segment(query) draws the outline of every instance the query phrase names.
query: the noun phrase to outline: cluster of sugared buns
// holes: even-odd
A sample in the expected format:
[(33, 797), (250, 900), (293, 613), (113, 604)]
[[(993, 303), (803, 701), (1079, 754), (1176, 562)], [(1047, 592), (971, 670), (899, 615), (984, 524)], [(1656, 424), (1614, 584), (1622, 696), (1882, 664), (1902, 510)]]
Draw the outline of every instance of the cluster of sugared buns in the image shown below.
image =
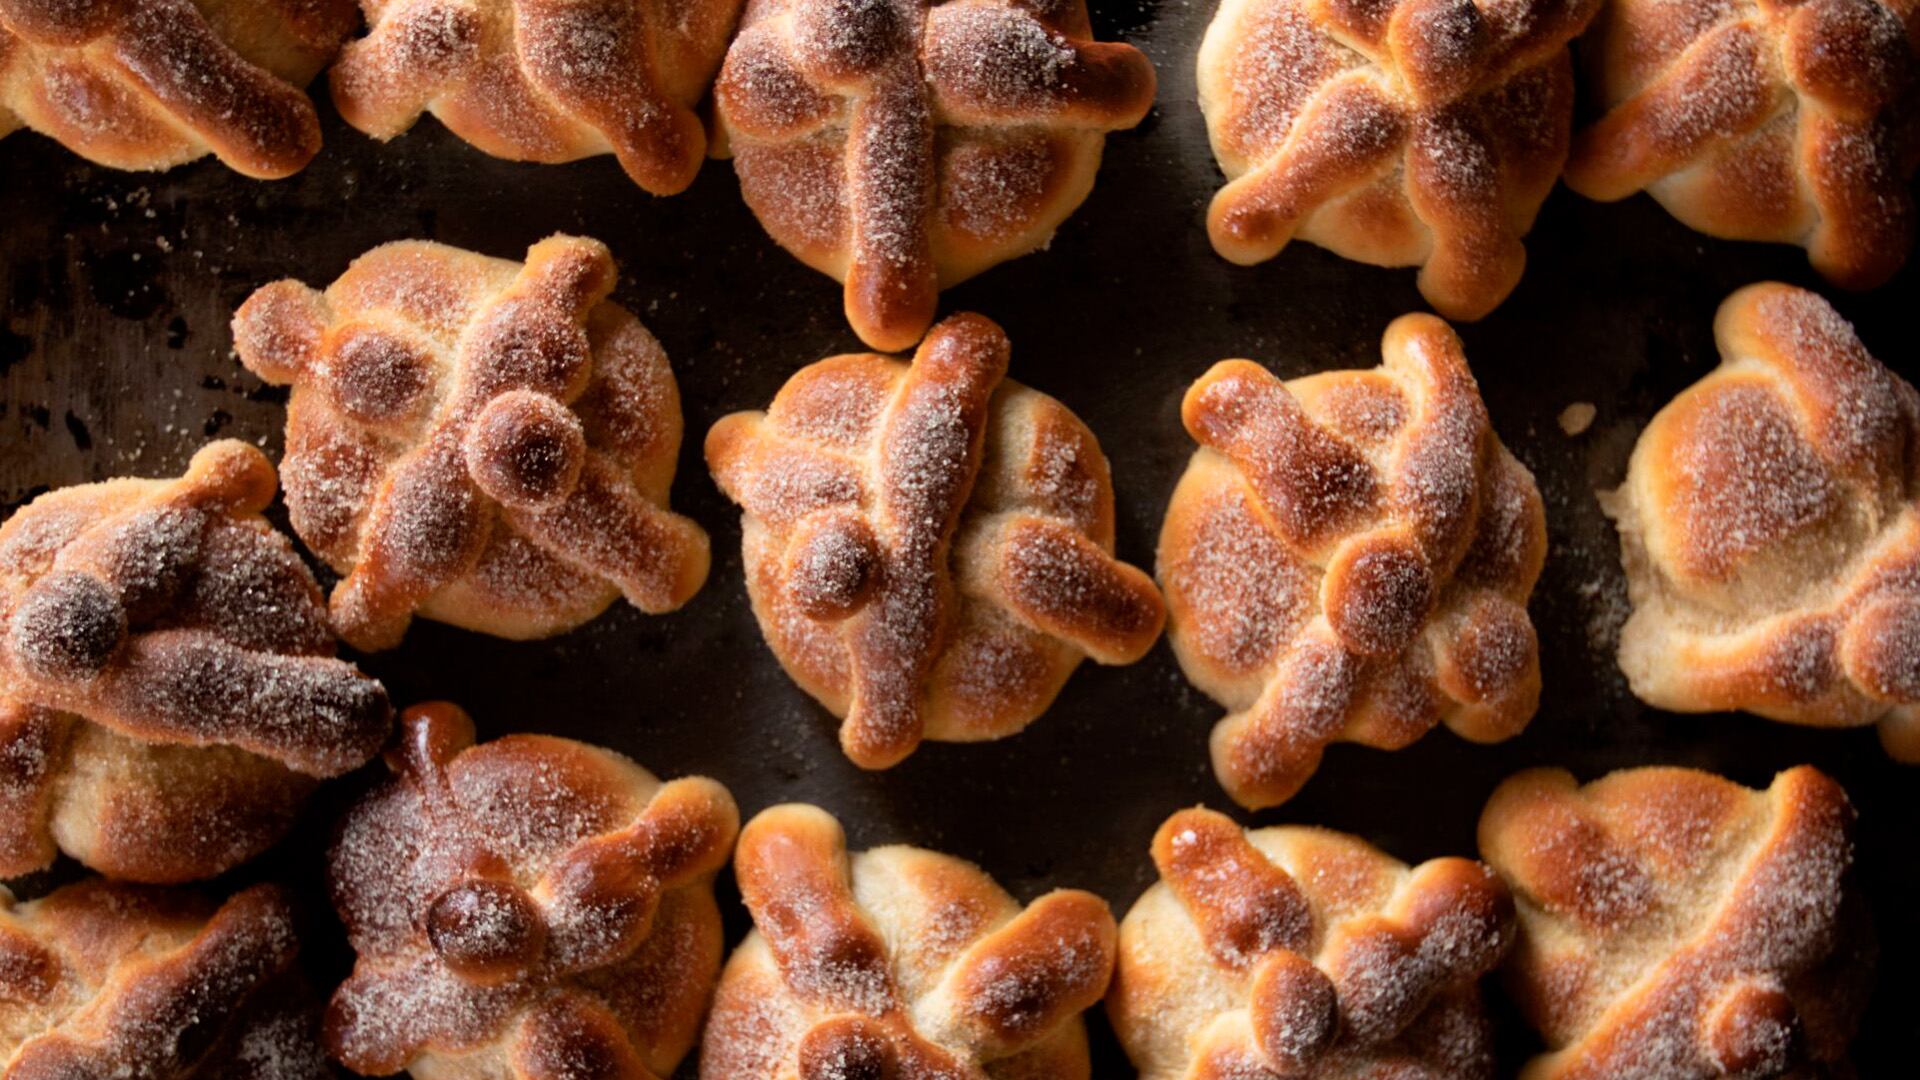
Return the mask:
[(1479, 823), (1482, 862), (1441, 857), (1411, 868), (1352, 836), (1298, 825), (1250, 830), (1204, 808), (1179, 811), (1162, 825), (1151, 846), (1159, 877), (1122, 921), (1108, 1016), (1142, 1080), (1239, 1080), (1246, 1077), (1427, 1077), (1469, 1080), (1494, 1076), (1493, 1023), (1481, 997), (1481, 977), (1494, 971), (1547, 1046), (1520, 1073), (1529, 1080), (1599, 1077), (1682, 1078), (1851, 1075), (1845, 1060), (1871, 985), (1873, 951), (1864, 902), (1851, 877), (1853, 811), (1845, 793), (1826, 775), (1804, 766), (1779, 774), (1764, 792), (1689, 768), (1629, 768), (1582, 787), (1563, 770), (1535, 770), (1512, 777), (1495, 791)]
[(561, 163), (610, 153), (638, 186), (658, 196), (685, 191), (709, 155), (733, 158), (742, 194), (773, 240), (807, 264), (844, 282), (847, 319), (870, 347), (909, 349), (933, 324), (940, 291), (998, 263), (1042, 248), (1091, 191), (1107, 133), (1139, 125), (1154, 103), (1155, 69), (1132, 45), (1094, 41), (1085, 0), (357, 0), (120, 0), (0, 0), (0, 137), (23, 126), (51, 136), (96, 163), (124, 169), (165, 169), (212, 153), (244, 175), (277, 179), (301, 170), (320, 150), (320, 121), (304, 89), (325, 68), (337, 112), (351, 126), (383, 142), (404, 134), (426, 112), (484, 153), (520, 162)]
[[(841, 822), (809, 804), (742, 814), (719, 780), (659, 777), (616, 751), (534, 732), (485, 740), (452, 702), (395, 708), (357, 658), (401, 647), (418, 618), (520, 642), (573, 632), (617, 603), (660, 616), (692, 602), (714, 565), (705, 528), (669, 507), (685, 426), (666, 349), (615, 294), (615, 258), (599, 240), (554, 234), (513, 260), (407, 239), (369, 250), (322, 290), (288, 279), (259, 287), (232, 320), (239, 363), (288, 394), (283, 460), (233, 439), (204, 446), (178, 478), (105, 480), (41, 494), (0, 525), (0, 877), (17, 881), (68, 858), (87, 872), (22, 902), (0, 887), (0, 1076), (8, 1080), (324, 1080), (347, 1071), (431, 1080), (660, 1080), (689, 1065), (704, 1080), (1091, 1080), (1085, 1011), (1101, 1004), (1141, 1080), (1482, 1080), (1495, 1074), (1495, 979), (1543, 1043), (1526, 1080), (1842, 1077), (1872, 982), (1873, 936), (1852, 870), (1853, 805), (1835, 780), (1803, 764), (1758, 790), (1691, 768), (1521, 772), (1494, 790), (1479, 820), (1479, 857), (1402, 862), (1359, 837), (1302, 824), (1250, 828), (1203, 806), (1173, 812), (1148, 845), (1157, 878), (1117, 924), (1105, 898), (1071, 888), (1017, 898), (972, 862), (901, 843), (851, 854)], [(924, 743), (1003, 740), (1043, 717), (1082, 663), (1134, 664), (1166, 633), (1185, 677), (1224, 709), (1209, 743), (1219, 787), (1247, 811), (1292, 800), (1339, 741), (1396, 751), (1441, 725), (1477, 744), (1518, 736), (1541, 703), (1540, 637), (1527, 606), (1549, 553), (1543, 495), (1498, 434), (1458, 335), (1437, 316), (1410, 313), (1386, 326), (1379, 367), (1283, 377), (1250, 360), (1220, 361), (1187, 388), (1178, 415), (1197, 447), (1169, 498), (1152, 576), (1118, 557), (1114, 479), (1099, 440), (1066, 403), (1012, 379), (1013, 343), (982, 314), (938, 315), (941, 289), (1043, 245), (1090, 192), (1107, 134), (1139, 125), (1154, 103), (1155, 69), (1132, 45), (1094, 41), (1085, 0), (359, 0), (0, 0), (0, 135), (28, 126), (109, 167), (163, 169), (211, 154), (247, 177), (288, 177), (319, 152), (320, 120), (304, 88), (326, 68), (339, 114), (376, 139), (396, 138), (426, 112), (488, 154), (551, 164), (607, 153), (648, 193), (687, 189), (707, 154), (731, 157), (745, 200), (777, 243), (843, 284), (846, 319), (873, 352), (830, 356), (796, 370), (765, 409), (722, 416), (702, 443), (712, 483), (741, 509), (743, 586), (772, 657), (837, 722), (844, 755), (864, 770), (895, 767)], [(1920, 3), (1895, 0), (1222, 0), (1199, 53), (1199, 101), (1226, 182), (1205, 216), (1213, 247), (1239, 264), (1269, 260), (1297, 236), (1367, 263), (1412, 267), (1435, 310), (1477, 320), (1516, 289), (1532, 221), (1558, 178), (1597, 200), (1648, 191), (1685, 223), (1716, 236), (1800, 243), (1830, 281), (1865, 288), (1890, 278), (1912, 246), (1920, 146)], [(1617, 524), (1631, 607), (1617, 655), (1632, 692), (1652, 707), (1877, 731), (1892, 758), (1920, 763), (1920, 397), (1815, 293), (1762, 283), (1727, 298), (1715, 324), (1723, 363), (1652, 417), (1603, 510)], [(328, 997), (299, 956), (315, 915), (275, 883), (195, 892), (286, 839), (315, 788), (380, 760), (385, 772), (342, 797), (322, 876), (355, 962)], [(728, 955), (718, 880), (729, 868), (752, 928)], [(1597, 117), (1575, 134), (1576, 37)], [(267, 516), (283, 488), (289, 538)]]
[[(1156, 71), (1134, 46), (1095, 40), (1083, 0), (357, 0), (243, 0), (0, 0), (0, 134), (29, 126), (103, 165), (159, 170), (211, 153), (249, 177), (286, 177), (319, 151), (319, 120), (303, 88), (324, 69), (340, 117), (377, 140), (395, 139), (428, 112), (470, 145), (504, 159), (555, 164), (611, 153), (637, 185), (658, 196), (685, 191), (708, 155), (732, 158), (742, 195), (775, 243), (843, 284), (847, 321), (870, 348), (909, 349), (935, 324), (940, 290), (1045, 245), (1091, 191), (1107, 134), (1139, 125), (1155, 103)], [(1920, 5), (1907, 0), (1825, 0), (1776, 4), (1643, 0), (1221, 0), (1197, 55), (1197, 96), (1225, 183), (1205, 216), (1213, 248), (1235, 264), (1266, 262), (1298, 237), (1368, 264), (1419, 267), (1419, 291), (1446, 318), (1478, 320), (1515, 290), (1527, 260), (1522, 240), (1557, 181), (1600, 201), (1648, 191), (1684, 223), (1716, 237), (1801, 244), (1820, 273), (1843, 287), (1870, 288), (1891, 278), (1913, 246), (1916, 216), (1910, 182), (1920, 162)], [(1597, 120), (1574, 133), (1576, 84), (1597, 101)]]
[[(1521, 240), (1559, 177), (1583, 196), (1610, 202), (1647, 190), (1683, 223), (1718, 238), (1799, 244), (1822, 276), (1846, 288), (1869, 288), (1892, 278), (1914, 245), (1915, 205), (1910, 183), (1920, 162), (1920, 6), (1908, 0), (1766, 0), (1222, 0), (1198, 55), (1199, 93), (1213, 149), (1227, 180), (1206, 215), (1214, 248), (1242, 265), (1265, 261), (1298, 237), (1352, 259), (1384, 266), (1419, 266), (1419, 290), (1439, 313), (1465, 321), (1485, 316), (1514, 290), (1526, 263)], [(1598, 105), (1598, 119), (1575, 135), (1575, 37), (1583, 70), (1577, 84)]]

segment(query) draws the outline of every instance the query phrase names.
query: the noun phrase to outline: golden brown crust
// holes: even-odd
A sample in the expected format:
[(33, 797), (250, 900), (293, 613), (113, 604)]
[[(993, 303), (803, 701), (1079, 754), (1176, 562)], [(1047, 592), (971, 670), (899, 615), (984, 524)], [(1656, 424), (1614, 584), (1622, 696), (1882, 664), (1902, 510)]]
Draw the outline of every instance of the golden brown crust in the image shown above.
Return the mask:
[(1613, 0), (1597, 23), (1590, 43), (1594, 88), (1607, 112), (1575, 140), (1565, 176), (1570, 187), (1590, 197), (1610, 202), (1646, 189), (1683, 223), (1715, 237), (1800, 244), (1823, 276), (1846, 288), (1866, 288), (1885, 282), (1902, 265), (1913, 243), (1916, 211), (1909, 183), (1920, 160), (1920, 7), (1909, 0), (1725, 0), (1678, 5), (1652, 0)]
[(345, 120), (376, 138), (389, 139), (408, 130), (423, 112), (431, 112), (459, 136), (496, 157), (560, 163), (612, 151), (635, 183), (658, 196), (679, 193), (691, 183), (707, 151), (703, 125), (693, 106), (706, 94), (739, 14), (742, 0), (361, 0), (370, 28), (367, 37), (348, 44), (330, 75), (335, 102)]
[(287, 280), (259, 289), (234, 316), (234, 337), (241, 362), (270, 382), (293, 385), (284, 470), (293, 527), (315, 552), (346, 577), (330, 598), (334, 624), (341, 637), (364, 651), (396, 646), (415, 614), (516, 640), (552, 636), (596, 617), (621, 595), (650, 614), (674, 610), (703, 584), (710, 562), (705, 532), (666, 507), (681, 433), (678, 392), (664, 350), (632, 314), (606, 300), (617, 276), (611, 256), (598, 241), (556, 235), (531, 247), (524, 265), (427, 242), (397, 242), (367, 252), (323, 293)]
[(1491, 1026), (1481, 1007), (1477, 981), (1498, 963), (1512, 942), (1514, 911), (1506, 889), (1486, 866), (1461, 858), (1436, 859), (1411, 869), (1350, 836), (1319, 829), (1286, 826), (1247, 833), (1223, 815), (1199, 807), (1174, 814), (1158, 830), (1151, 851), (1161, 877), (1122, 920), (1116, 980), (1107, 1002), (1109, 1017), (1143, 1080), (1236, 1080), (1247, 1077), (1398, 1077), (1467, 1080), (1492, 1076)]
[(0, 0), (0, 135), (23, 125), (47, 135), (94, 162), (122, 169), (164, 169), (213, 153), (234, 170), (258, 178), (281, 178), (302, 169), (321, 147), (318, 118), (302, 87), (326, 64), (357, 21), (351, 0)]
[(1514, 289), (1526, 261), (1521, 242), (1566, 160), (1574, 92), (1567, 43), (1592, 20), (1601, 0), (1486, 2), (1467, 0), (1223, 0), (1198, 55), (1200, 98), (1216, 156), (1229, 181), (1210, 206), (1207, 229), (1222, 257), (1247, 266), (1273, 257), (1297, 236), (1350, 258), (1385, 266), (1420, 265), (1419, 286), (1427, 301), (1447, 317), (1471, 321), (1487, 314)]
[(1010, 345), (999, 327), (984, 317), (964, 313), (943, 321), (922, 343), (911, 365), (870, 353), (832, 357), (801, 370), (783, 387), (767, 413), (737, 413), (717, 423), (706, 440), (706, 459), (723, 491), (742, 506), (748, 590), (769, 645), (793, 678), (841, 718), (846, 753), (863, 768), (887, 768), (911, 753), (923, 738), (958, 741), (998, 738), (1020, 730), (1042, 713), (1083, 657), (1128, 664), (1143, 655), (1160, 633), (1165, 611), (1150, 578), (1113, 558), (1113, 495), (1107, 463), (1091, 433), (1059, 402), (1005, 379)]
[(589, 745), (547, 736), (513, 735), (475, 748), (472, 722), (454, 705), (436, 702), (407, 710), (399, 743), (387, 756), (392, 778), (349, 812), (329, 858), (329, 886), (358, 958), (353, 974), (335, 993), (325, 1031), (334, 1056), (355, 1071), (378, 1076), (408, 1068), (439, 1078), (558, 1080), (583, 1075), (642, 1079), (670, 1075), (692, 1042), (720, 964), (723, 942), (711, 881), (730, 851), (738, 828), (737, 810), (725, 787), (702, 777), (662, 783), (625, 757)]
[(747, 201), (773, 238), (805, 263), (845, 283), (845, 311), (856, 333), (872, 348), (897, 351), (914, 345), (933, 323), (938, 291), (1000, 262), (1040, 248), (1089, 192), (1107, 132), (1137, 125), (1152, 105), (1156, 79), (1149, 61), (1132, 46), (1092, 41), (1084, 0), (750, 0), (714, 91), (718, 117)]
[(1625, 769), (1582, 787), (1564, 770), (1532, 770), (1509, 779), (1494, 793), (1479, 824), (1482, 854), (1514, 889), (1522, 935), (1509, 965), (1511, 990), (1552, 1051), (1533, 1060), (1522, 1074), (1528, 1080), (1645, 1076), (1685, 1078), (1807, 1076), (1842, 1059), (1859, 1021), (1871, 975), (1861, 916), (1843, 883), (1851, 857), (1852, 807), (1836, 782), (1805, 765), (1779, 774), (1767, 791), (1753, 791), (1708, 773), (1676, 768)]
[(702, 1047), (702, 1080), (830, 1080), (882, 1076), (895, 1080), (983, 1080), (990, 1076), (1084, 1080), (1090, 1072), (1081, 1013), (1104, 994), (1112, 967), (1115, 925), (1104, 901), (1078, 890), (1055, 890), (1023, 909), (980, 869), (951, 857), (903, 845), (876, 849), (849, 859), (839, 822), (815, 806), (787, 805), (765, 810), (743, 829), (734, 868), (756, 928), (728, 961)]
[(230, 439), (203, 447), (180, 480), (117, 480), (62, 489), (31, 502), (0, 528), (0, 758), (0, 875), (12, 876), (46, 866), (57, 849), (116, 877), (165, 882), (212, 876), (257, 853), (282, 834), (311, 779), (347, 773), (375, 754), (390, 728), (392, 714), (382, 687), (334, 657), (318, 585), (289, 543), (260, 516), (275, 494), (275, 472), (259, 450)]
[(1788, 722), (1834, 728), (1878, 723), (1887, 750), (1902, 761), (1920, 760), (1920, 474), (1920, 394), (1870, 356), (1849, 325), (1816, 294), (1777, 283), (1740, 289), (1722, 304), (1715, 323), (1722, 365), (1662, 409), (1640, 436), (1623, 486), (1601, 498), (1619, 528), (1634, 612), (1621, 631), (1619, 659), (1636, 695), (1660, 708), (1689, 712), (1737, 709)]
[(1183, 406), (1184, 425), (1200, 444), (1170, 503), (1160, 539), (1158, 574), (1167, 596), (1171, 640), (1188, 678), (1231, 710), (1212, 734), (1214, 768), (1232, 798), (1252, 808), (1290, 799), (1314, 772), (1326, 745), (1339, 740), (1396, 750), (1442, 722), (1470, 740), (1498, 741), (1522, 730), (1536, 709), (1540, 684), (1537, 640), (1525, 606), (1545, 556), (1544, 511), (1531, 476), (1494, 436), (1457, 336), (1433, 316), (1409, 315), (1389, 326), (1377, 370), (1330, 372), (1284, 383), (1251, 361), (1222, 361), (1189, 388)]
[(273, 886), (256, 886), (235, 895), (217, 908), (188, 893), (89, 879), (25, 904), (5, 897), (0, 919), (0, 1068), (10, 1080), (70, 1080), (77, 1077), (131, 1076), (159, 1080), (229, 1080), (270, 1076), (278, 1080), (324, 1080), (331, 1075), (320, 1047), (314, 1006), (293, 966), (298, 944), (290, 906)]

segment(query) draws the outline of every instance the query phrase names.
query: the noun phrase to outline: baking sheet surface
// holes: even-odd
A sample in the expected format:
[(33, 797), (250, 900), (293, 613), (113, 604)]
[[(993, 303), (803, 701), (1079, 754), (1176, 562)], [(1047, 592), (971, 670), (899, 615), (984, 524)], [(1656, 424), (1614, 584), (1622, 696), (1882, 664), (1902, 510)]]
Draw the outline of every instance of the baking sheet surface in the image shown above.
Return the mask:
[[(744, 596), (737, 513), (710, 483), (698, 455), (705, 429), (729, 411), (762, 407), (799, 365), (861, 347), (841, 318), (839, 287), (778, 250), (742, 204), (729, 166), (710, 162), (688, 194), (657, 200), (631, 185), (609, 156), (568, 166), (522, 165), (485, 158), (429, 121), (386, 146), (345, 127), (323, 102), (327, 146), (313, 166), (286, 182), (250, 182), (209, 161), (151, 176), (96, 169), (31, 133), (0, 140), (0, 514), (51, 487), (121, 475), (172, 475), (210, 437), (244, 437), (279, 455), (285, 394), (244, 373), (230, 352), (229, 314), (257, 286), (287, 275), (323, 286), (366, 248), (418, 236), (512, 258), (555, 230), (605, 239), (621, 265), (617, 296), (665, 343), (679, 378), (687, 429), (673, 503), (712, 533), (715, 561), (708, 585), (681, 613), (651, 618), (623, 605), (583, 630), (549, 642), (517, 645), (419, 621), (402, 649), (365, 660), (401, 703), (449, 697), (473, 711), (483, 738), (526, 729), (602, 742), (667, 776), (701, 772), (726, 782), (747, 814), (783, 800), (815, 801), (841, 817), (855, 846), (907, 841), (977, 860), (1024, 901), (1054, 886), (1089, 887), (1121, 912), (1153, 878), (1145, 847), (1169, 812), (1201, 802), (1232, 810), (1207, 767), (1206, 735), (1221, 710), (1187, 686), (1164, 640), (1143, 663), (1115, 670), (1083, 665), (1047, 715), (1022, 735), (989, 745), (927, 745), (893, 771), (865, 774), (841, 757), (832, 719), (786, 679), (762, 643)], [(1553, 545), (1531, 608), (1542, 641), (1545, 699), (1524, 735), (1492, 748), (1470, 745), (1443, 730), (1396, 754), (1338, 745), (1299, 798), (1241, 821), (1314, 823), (1356, 832), (1406, 861), (1473, 852), (1477, 812), (1499, 779), (1525, 766), (1562, 764), (1587, 780), (1613, 768), (1659, 762), (1699, 766), (1760, 786), (1778, 769), (1809, 761), (1839, 778), (1860, 808), (1858, 876), (1873, 906), (1882, 946), (1880, 989), (1855, 1056), (1867, 1076), (1887, 1075), (1908, 1044), (1920, 947), (1915, 928), (1920, 773), (1888, 764), (1871, 729), (1818, 733), (1741, 717), (1656, 715), (1629, 696), (1611, 661), (1611, 637), (1626, 609), (1615, 540), (1591, 493), (1618, 480), (1636, 433), (1658, 407), (1717, 363), (1709, 326), (1717, 303), (1737, 286), (1769, 278), (1822, 288), (1884, 362), (1915, 379), (1916, 267), (1873, 294), (1844, 295), (1821, 286), (1798, 249), (1714, 242), (1687, 231), (1644, 197), (1604, 207), (1559, 189), (1543, 208), (1520, 289), (1486, 321), (1460, 329), (1498, 432), (1540, 481)], [(1003, 265), (945, 294), (941, 311), (978, 310), (1003, 323), (1013, 342), (1012, 376), (1065, 401), (1102, 439), (1116, 477), (1121, 557), (1149, 567), (1162, 510), (1192, 448), (1177, 419), (1183, 389), (1217, 359), (1251, 357), (1284, 376), (1377, 363), (1380, 334), (1395, 315), (1424, 308), (1410, 272), (1361, 266), (1300, 243), (1259, 268), (1234, 268), (1211, 253), (1202, 227), (1206, 202), (1219, 182), (1195, 100), (1192, 63), (1210, 3), (1095, 3), (1098, 34), (1138, 43), (1160, 67), (1160, 103), (1140, 129), (1111, 138), (1095, 192), (1044, 252)], [(235, 876), (292, 878), (323, 909), (312, 853), (346, 787), (335, 786), (275, 855)], [(349, 962), (336, 930), (318, 909), (307, 959), (324, 980)], [(1102, 1020), (1094, 1017), (1098, 1077), (1130, 1075)], [(1591, 430), (1569, 438), (1555, 418), (1576, 401), (1598, 407)], [(1504, 1015), (1505, 1071), (1531, 1051), (1531, 1036)], [(734, 940), (747, 924), (724, 880)]]

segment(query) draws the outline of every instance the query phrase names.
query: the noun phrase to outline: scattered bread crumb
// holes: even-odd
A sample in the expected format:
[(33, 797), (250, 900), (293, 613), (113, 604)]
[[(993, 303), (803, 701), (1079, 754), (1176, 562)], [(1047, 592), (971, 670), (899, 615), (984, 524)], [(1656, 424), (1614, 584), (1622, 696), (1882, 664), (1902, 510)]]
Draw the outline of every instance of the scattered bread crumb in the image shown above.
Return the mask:
[(1568, 437), (1576, 437), (1587, 431), (1596, 417), (1597, 409), (1591, 402), (1576, 402), (1569, 405), (1559, 414), (1558, 425)]

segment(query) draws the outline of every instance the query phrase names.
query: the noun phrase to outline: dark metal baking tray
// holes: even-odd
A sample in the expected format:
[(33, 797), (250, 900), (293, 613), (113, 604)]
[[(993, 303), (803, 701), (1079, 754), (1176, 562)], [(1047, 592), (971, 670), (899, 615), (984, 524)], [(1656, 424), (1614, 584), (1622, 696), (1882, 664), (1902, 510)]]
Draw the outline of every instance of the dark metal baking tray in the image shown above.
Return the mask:
[[(705, 429), (731, 410), (762, 407), (797, 366), (860, 346), (841, 318), (839, 286), (784, 254), (756, 226), (725, 163), (710, 163), (686, 195), (658, 200), (633, 187), (609, 157), (558, 167), (488, 159), (430, 122), (384, 146), (344, 126), (324, 104), (326, 147), (310, 168), (285, 182), (250, 182), (209, 161), (151, 176), (95, 168), (30, 133), (0, 141), (0, 512), (52, 487), (125, 474), (172, 475), (209, 437), (240, 436), (279, 454), (284, 396), (245, 373), (231, 355), (228, 316), (256, 286), (287, 275), (324, 285), (367, 247), (417, 236), (510, 257), (555, 230), (603, 238), (621, 263), (617, 295), (668, 347), (683, 392), (686, 432), (673, 503), (711, 531), (715, 557), (709, 584), (681, 613), (651, 618), (623, 606), (575, 634), (521, 645), (418, 622), (402, 649), (365, 660), (401, 703), (448, 697), (472, 709), (484, 737), (528, 729), (595, 741), (624, 751), (663, 775), (702, 773), (724, 780), (748, 813), (784, 800), (813, 800), (842, 817), (856, 846), (904, 840), (977, 860), (1023, 900), (1057, 884), (1092, 888), (1122, 913), (1153, 876), (1146, 843), (1168, 812), (1200, 802), (1231, 810), (1207, 767), (1206, 736), (1220, 709), (1187, 685), (1164, 642), (1131, 668), (1082, 667), (1045, 717), (1019, 736), (985, 745), (926, 745), (895, 770), (866, 774), (841, 757), (832, 719), (786, 679), (762, 643), (743, 592), (737, 511), (712, 486), (698, 455)], [(1840, 779), (1860, 809), (1856, 875), (1872, 902), (1882, 949), (1879, 989), (1855, 1054), (1866, 1076), (1891, 1075), (1911, 1043), (1912, 971), (1920, 968), (1920, 774), (1889, 763), (1871, 731), (1814, 732), (1743, 717), (1659, 715), (1633, 700), (1611, 662), (1610, 635), (1626, 609), (1615, 540), (1591, 493), (1617, 481), (1636, 433), (1658, 407), (1717, 363), (1709, 326), (1718, 301), (1741, 284), (1772, 278), (1822, 289), (1884, 361), (1914, 379), (1920, 264), (1872, 294), (1839, 294), (1822, 286), (1798, 249), (1711, 241), (1684, 229), (1646, 198), (1599, 206), (1558, 189), (1528, 241), (1530, 265), (1516, 293), (1486, 320), (1460, 329), (1499, 434), (1540, 481), (1553, 545), (1531, 608), (1542, 642), (1545, 696), (1525, 734), (1497, 747), (1471, 746), (1443, 730), (1396, 754), (1340, 745), (1292, 803), (1241, 820), (1316, 823), (1358, 833), (1405, 860), (1473, 852), (1477, 812), (1499, 779), (1527, 765), (1562, 764), (1587, 779), (1619, 766), (1678, 762), (1762, 785), (1778, 769), (1809, 761)], [(1250, 357), (1285, 375), (1377, 364), (1379, 335), (1395, 315), (1424, 308), (1410, 272), (1357, 265), (1301, 243), (1256, 269), (1232, 267), (1211, 253), (1202, 220), (1219, 180), (1196, 104), (1192, 61), (1211, 3), (1095, 3), (1098, 34), (1135, 41), (1160, 67), (1159, 107), (1138, 130), (1111, 138), (1097, 188), (1046, 251), (1004, 265), (945, 294), (942, 311), (979, 310), (1004, 324), (1014, 342), (1013, 377), (1062, 399), (1094, 429), (1111, 460), (1118, 494), (1120, 555), (1149, 567), (1164, 504), (1192, 448), (1177, 418), (1185, 386), (1218, 358)], [(297, 836), (235, 878), (282, 877), (302, 886), (314, 910), (307, 961), (325, 981), (350, 961), (318, 891), (316, 850), (351, 780), (322, 794)], [(1094, 1017), (1097, 1077), (1130, 1075), (1102, 1019)], [(1531, 1034), (1503, 1015), (1504, 1070), (1533, 1049)], [(1555, 417), (1575, 401), (1598, 406), (1591, 430), (1569, 438)], [(734, 940), (747, 923), (723, 879)]]

